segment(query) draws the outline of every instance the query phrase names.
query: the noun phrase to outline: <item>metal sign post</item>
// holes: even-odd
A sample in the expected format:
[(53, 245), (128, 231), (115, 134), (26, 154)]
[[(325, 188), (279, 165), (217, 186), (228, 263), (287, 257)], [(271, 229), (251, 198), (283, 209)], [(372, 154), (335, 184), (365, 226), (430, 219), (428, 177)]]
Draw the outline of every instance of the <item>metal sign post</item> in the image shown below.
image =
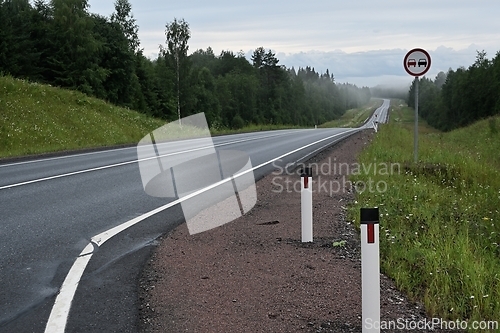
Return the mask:
[(415, 77), (415, 106), (414, 115), (415, 119), (414, 124), (415, 122), (414, 131), (414, 163), (418, 163), (418, 107), (419, 97), (418, 99), (419, 91), (419, 77)]
[(416, 48), (409, 51), (404, 58), (403, 64), (406, 71), (409, 75), (415, 76), (415, 118), (414, 141), (414, 162), (417, 163), (418, 161), (418, 103), (419, 77), (425, 74), (430, 69), (431, 63), (431, 58), (428, 52), (420, 48)]

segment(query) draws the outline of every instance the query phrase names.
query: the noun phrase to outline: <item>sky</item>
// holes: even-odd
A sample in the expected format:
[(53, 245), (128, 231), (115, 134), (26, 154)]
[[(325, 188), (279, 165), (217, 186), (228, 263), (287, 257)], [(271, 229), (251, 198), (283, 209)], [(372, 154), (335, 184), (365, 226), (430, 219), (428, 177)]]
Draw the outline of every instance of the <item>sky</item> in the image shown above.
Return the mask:
[[(431, 67), (426, 76), (433, 79), (441, 71), (470, 66), (475, 60), (477, 51), (485, 50), (489, 59), (493, 58), (500, 49), (500, 1), (496, 0), (353, 0), (349, 1), (321, 0), (276, 0), (254, 0), (250, 1), (224, 0), (130, 0), (133, 14), (139, 27), (139, 36), (145, 56), (156, 58), (160, 44), (165, 45), (165, 24), (181, 17), (190, 25), (189, 53), (211, 47), (217, 55), (223, 50), (236, 52), (243, 51), (249, 59), (254, 49), (261, 46), (274, 52), (282, 65), (296, 68), (309, 66), (321, 73), (328, 69), (339, 83), (349, 82), (358, 86), (393, 85), (407, 85), (414, 79), (403, 69), (403, 60), (406, 53), (413, 48), (422, 48), (429, 52), (432, 62)], [(89, 0), (90, 12), (110, 16), (114, 11), (114, 0)]]

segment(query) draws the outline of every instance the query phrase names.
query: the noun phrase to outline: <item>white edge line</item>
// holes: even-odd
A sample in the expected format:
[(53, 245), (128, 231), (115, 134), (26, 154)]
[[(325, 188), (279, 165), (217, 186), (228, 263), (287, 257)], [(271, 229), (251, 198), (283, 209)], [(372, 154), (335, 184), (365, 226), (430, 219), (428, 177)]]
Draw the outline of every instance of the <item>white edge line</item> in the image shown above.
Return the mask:
[[(17, 187), (40, 182), (61, 178), (81, 174), (96, 171), (117, 167), (152, 159), (158, 158), (156, 157), (152, 157), (139, 160), (135, 160), (109, 165), (87, 169), (53, 176), (46, 177), (18, 183), (2, 186), (0, 186), (0, 190), (3, 190)], [(261, 136), (263, 137), (244, 139), (222, 143), (214, 145), (214, 147), (218, 147), (241, 142), (252, 141), (281, 135), (285, 134), (278, 134), (280, 135)], [(203, 147), (171, 153), (158, 156), (163, 157), (181, 154), (183, 153), (206, 149), (211, 147)], [(137, 149), (137, 147), (134, 148)]]
[[(132, 149), (136, 149), (138, 145), (134, 145), (129, 147), (118, 148), (104, 149), (107, 147), (94, 147), (98, 149), (102, 148), (103, 150), (96, 151), (83, 153), (72, 153), (68, 155), (42, 158), (19, 162), (14, 162), (2, 164), (0, 162), (0, 168), (8, 167), (27, 164), (40, 163), (44, 162), (57, 160), (61, 159), (76, 158), (86, 156), (113, 152)], [(184, 140), (176, 141), (171, 142), (185, 142), (199, 139), (193, 139)], [(230, 134), (226, 136), (235, 136), (249, 133), (239, 133), (237, 134)], [(36, 158), (36, 156), (26, 156), (26, 158)], [(282, 131), (290, 132), (295, 130), (284, 130)], [(6, 159), (14, 158), (16, 157), (6, 157)], [(275, 135), (282, 135), (287, 133), (277, 134)], [(267, 138), (265, 136), (257, 138)]]
[[(39, 163), (48, 161), (52, 161), (61, 159), (65, 159), (85, 156), (106, 153), (130, 149), (135, 148), (135, 147), (116, 148), (91, 152), (83, 153), (79, 153), (61, 156), (54, 157), (50, 157), (19, 162), (14, 162), (10, 163), (0, 164), (0, 168), (8, 167), (27, 164)], [(17, 158), (15, 157), (6, 157), (7, 159), (12, 158)], [(36, 156), (31, 156), (32, 158), (36, 158)], [(28, 155), (26, 158), (30, 158)], [(100, 148), (105, 148), (104, 146)]]
[[(197, 191), (137, 217), (92, 237), (90, 242), (82, 251), (72, 266), (61, 287), (52, 309), (46, 326), (45, 333), (64, 333), (72, 302), (80, 280), (86, 267), (92, 256), (94, 248), (94, 244), (100, 246), (113, 237), (132, 226), (154, 215), (178, 204), (193, 197), (231, 180), (231, 177)], [(249, 169), (234, 175), (234, 179), (260, 168), (311, 146), (319, 143), (350, 132), (359, 131), (360, 127), (339, 133), (306, 145)]]

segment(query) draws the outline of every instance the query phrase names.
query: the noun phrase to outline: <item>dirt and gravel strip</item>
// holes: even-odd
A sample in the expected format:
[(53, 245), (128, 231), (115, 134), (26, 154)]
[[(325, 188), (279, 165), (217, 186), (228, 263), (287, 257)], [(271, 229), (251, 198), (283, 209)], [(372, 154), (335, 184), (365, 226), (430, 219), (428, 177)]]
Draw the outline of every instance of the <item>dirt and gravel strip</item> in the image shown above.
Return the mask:
[[(258, 203), (248, 214), (219, 228), (190, 236), (185, 223), (163, 238), (146, 265), (140, 283), (140, 323), (142, 332), (361, 332), (361, 280), (360, 247), (358, 232), (346, 218), (346, 205), (355, 198), (349, 186), (335, 193), (323, 190), (313, 194), (314, 216), (314, 243), (300, 243), (300, 192), (286, 191), (285, 185), (301, 181), (296, 173), (292, 176), (271, 174), (257, 182)], [(417, 321), (426, 319), (422, 306), (411, 302), (397, 290), (391, 280), (381, 274), (381, 316), (383, 321), (412, 320)], [(355, 163), (358, 153), (373, 139), (373, 131), (365, 129), (314, 157), (310, 163), (327, 163), (329, 158), (337, 163)], [(332, 172), (321, 175), (323, 181), (344, 184), (346, 175)], [(347, 168), (337, 168), (336, 172), (345, 172)], [(333, 242), (341, 242), (343, 246), (333, 246)]]

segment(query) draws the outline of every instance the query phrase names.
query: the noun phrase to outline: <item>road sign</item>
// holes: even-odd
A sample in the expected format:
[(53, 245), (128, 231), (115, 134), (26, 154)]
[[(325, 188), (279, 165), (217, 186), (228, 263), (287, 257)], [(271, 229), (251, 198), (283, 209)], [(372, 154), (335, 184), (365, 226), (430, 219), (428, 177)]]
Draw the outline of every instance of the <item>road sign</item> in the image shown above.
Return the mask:
[(409, 74), (416, 77), (424, 75), (430, 69), (431, 63), (431, 58), (428, 52), (424, 50), (419, 48), (411, 49), (406, 55), (403, 64), (406, 71)]
[(431, 58), (428, 52), (420, 48), (416, 48), (411, 50), (406, 54), (404, 58), (403, 65), (407, 73), (415, 77), (415, 118), (414, 141), (414, 162), (417, 163), (418, 161), (418, 101), (419, 77), (427, 73), (430, 68), (431, 64)]

